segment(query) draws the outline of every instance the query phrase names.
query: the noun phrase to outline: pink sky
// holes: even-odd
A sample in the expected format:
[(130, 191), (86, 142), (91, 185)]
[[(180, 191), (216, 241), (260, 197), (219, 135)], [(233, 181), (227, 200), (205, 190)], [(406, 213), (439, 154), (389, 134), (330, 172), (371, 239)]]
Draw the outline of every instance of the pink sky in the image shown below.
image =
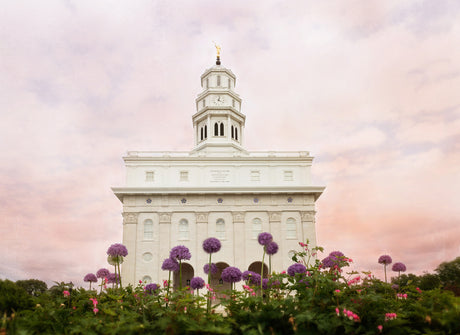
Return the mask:
[(371, 270), (381, 277), (383, 272), (376, 259), (385, 253), (406, 264), (408, 272), (420, 274), (460, 255), (460, 1), (266, 1), (254, 3), (241, 1), (66, 1), (4, 1), (0, 13), (0, 277), (14, 280), (35, 278), (47, 281), (72, 281), (81, 286), (83, 276), (106, 265), (106, 247), (122, 240), (122, 207), (110, 187), (124, 185), (123, 155), (129, 150), (191, 150), (193, 143), (191, 115), (195, 112), (194, 98), (201, 90), (199, 76), (215, 62), (214, 40), (222, 45), (222, 63), (237, 75), (237, 92), (243, 98), (242, 112), (246, 114), (245, 147), (249, 150), (308, 150), (315, 158), (313, 170), (315, 184), (328, 187), (317, 203), (317, 239), (327, 252), (339, 249), (354, 260), (356, 270)]

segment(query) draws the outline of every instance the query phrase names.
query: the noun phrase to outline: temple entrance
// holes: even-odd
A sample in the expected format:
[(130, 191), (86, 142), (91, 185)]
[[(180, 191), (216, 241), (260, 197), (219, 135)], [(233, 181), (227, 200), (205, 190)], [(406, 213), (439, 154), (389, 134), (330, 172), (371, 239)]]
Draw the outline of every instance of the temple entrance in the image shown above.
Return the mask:
[[(248, 268), (249, 271), (252, 271), (258, 274), (261, 274), (261, 270), (262, 262), (258, 261), (257, 262), (253, 262)], [(266, 264), (264, 264), (263, 267), (263, 278), (267, 278), (268, 276), (268, 268)]]
[[(194, 276), (194, 271), (193, 267), (189, 264), (185, 263), (182, 263), (182, 287), (190, 286), (190, 281)], [(175, 272), (174, 271), (173, 280), (173, 286), (174, 290), (175, 290), (179, 289), (180, 285), (179, 286), (180, 278), (180, 272), (179, 271)]]
[(216, 274), (212, 274), (211, 277), (211, 286), (214, 290), (216, 293), (216, 298), (219, 299), (225, 294), (224, 292), (231, 289), (231, 284), (223, 281), (221, 278), (222, 271), (229, 266), (228, 264), (223, 262), (218, 262), (220, 263), (216, 263), (217, 269), (218, 267), (218, 271)]

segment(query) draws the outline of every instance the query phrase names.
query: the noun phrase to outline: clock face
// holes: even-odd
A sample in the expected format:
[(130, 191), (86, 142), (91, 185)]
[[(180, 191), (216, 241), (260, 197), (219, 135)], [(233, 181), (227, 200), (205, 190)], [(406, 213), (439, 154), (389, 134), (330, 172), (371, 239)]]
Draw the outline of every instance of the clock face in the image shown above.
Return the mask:
[(216, 96), (214, 99), (214, 104), (217, 105), (223, 105), (225, 101), (224, 102), (224, 97), (222, 96)]

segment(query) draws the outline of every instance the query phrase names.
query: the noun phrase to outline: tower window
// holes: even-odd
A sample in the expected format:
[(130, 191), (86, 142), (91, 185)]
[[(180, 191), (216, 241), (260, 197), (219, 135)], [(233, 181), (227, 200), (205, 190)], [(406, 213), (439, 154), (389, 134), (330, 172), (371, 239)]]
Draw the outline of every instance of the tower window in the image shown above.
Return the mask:
[(232, 99), (232, 107), (235, 107), (235, 101), (236, 100)]
[(221, 77), (219, 74), (217, 77), (217, 86), (220, 86), (221, 84)]
[(209, 87), (209, 78), (206, 78), (206, 89), (210, 88)]
[(222, 122), (220, 125), (220, 136), (224, 136), (224, 125)]
[(180, 181), (187, 181), (189, 180), (188, 171), (180, 171)]
[(204, 128), (204, 137), (206, 140), (207, 136), (207, 125), (205, 125)]
[(231, 88), (231, 81), (232, 80), (228, 79), (228, 88)]
[(146, 171), (146, 176), (145, 180), (149, 182), (153, 182), (154, 180), (154, 171)]
[(205, 99), (203, 99), (202, 102), (203, 107), (207, 106), (206, 105)]
[(143, 226), (144, 230), (143, 234), (144, 240), (153, 240), (153, 221), (149, 219), (147, 219), (146, 221), (145, 219)]
[(296, 220), (293, 218), (288, 218), (286, 224), (286, 238), (291, 239), (296, 239), (297, 237), (297, 227)]
[(215, 123), (214, 126), (214, 136), (218, 136), (219, 134), (219, 128), (218, 123)]
[(217, 238), (221, 239), (225, 239), (226, 232), (225, 231), (225, 221), (222, 219), (218, 219), (216, 222), (216, 234)]
[(234, 136), (234, 127), (232, 124), (231, 129), (231, 137), (233, 140)]
[(187, 220), (185, 219), (181, 219), (179, 223), (178, 229), (179, 235), (179, 239), (181, 240), (185, 240), (189, 239), (189, 225)]
[(293, 171), (284, 171), (284, 181), (293, 181)]
[(262, 232), (262, 222), (260, 218), (254, 218), (252, 221), (252, 237), (253, 239), (257, 239), (259, 234)]
[(239, 128), (235, 127), (235, 139), (238, 140), (238, 129)]
[(201, 127), (200, 132), (200, 140), (203, 140), (204, 136), (204, 131), (203, 127)]

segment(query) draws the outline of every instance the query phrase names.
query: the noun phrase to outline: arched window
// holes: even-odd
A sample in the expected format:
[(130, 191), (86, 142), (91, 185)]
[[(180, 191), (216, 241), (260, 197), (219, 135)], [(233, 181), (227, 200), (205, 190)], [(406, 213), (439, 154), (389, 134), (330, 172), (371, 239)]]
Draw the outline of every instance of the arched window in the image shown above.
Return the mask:
[(153, 240), (153, 221), (149, 219), (148, 219), (144, 221), (143, 226), (144, 229), (143, 234), (144, 240)]
[(207, 125), (205, 125), (204, 128), (204, 137), (206, 140), (207, 136)]
[(235, 139), (238, 140), (238, 129), (239, 128), (235, 127)]
[(201, 127), (200, 132), (201, 132), (200, 136), (200, 140), (203, 140), (204, 136), (204, 132), (203, 127)]
[(225, 221), (221, 218), (216, 221), (216, 237), (219, 239), (225, 239), (226, 232), (225, 229)]
[(231, 129), (231, 137), (233, 140), (234, 136), (234, 127), (232, 124)]
[(219, 134), (219, 127), (218, 123), (215, 123), (214, 126), (214, 136), (218, 136)]
[(147, 275), (143, 277), (142, 282), (144, 284), (148, 284), (152, 282), (152, 278), (149, 276)]
[(288, 218), (286, 224), (286, 238), (290, 239), (294, 239), (297, 238), (297, 226), (296, 221), (295, 219), (291, 217), (292, 218)]
[(257, 239), (259, 234), (262, 232), (262, 222), (260, 218), (254, 218), (252, 221), (252, 237), (253, 239)]
[(220, 125), (220, 136), (224, 136), (224, 125), (222, 122)]
[(179, 235), (179, 239), (181, 240), (185, 240), (189, 239), (189, 225), (187, 220), (185, 219), (181, 219), (179, 223), (179, 229), (178, 227)]

